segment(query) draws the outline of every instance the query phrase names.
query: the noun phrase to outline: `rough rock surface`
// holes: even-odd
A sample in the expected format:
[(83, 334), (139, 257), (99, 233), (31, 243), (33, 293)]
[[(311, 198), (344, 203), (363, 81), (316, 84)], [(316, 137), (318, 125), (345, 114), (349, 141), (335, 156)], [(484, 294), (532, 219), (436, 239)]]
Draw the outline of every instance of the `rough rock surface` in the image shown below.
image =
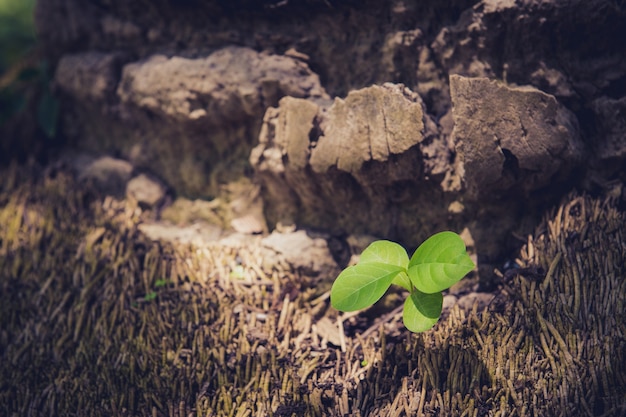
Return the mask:
[(311, 237), (304, 229), (287, 233), (274, 232), (268, 236), (262, 239), (261, 243), (263, 247), (270, 249), (280, 254), (291, 265), (297, 270), (309, 275), (316, 275), (322, 277), (331, 276), (338, 273), (339, 271), (330, 251), (326, 240), (321, 237)]
[(468, 78), (452, 74), (450, 81), (454, 127), (452, 134), (459, 162), (458, 169), (470, 194), (486, 194), (510, 189), (516, 185), (526, 192), (546, 186), (568, 174), (570, 169), (579, 163), (583, 154), (584, 146), (579, 136), (578, 124), (574, 115), (558, 103), (555, 97), (532, 87), (510, 87), (486, 78)]
[(55, 74), (55, 84), (71, 104), (65, 117), (66, 133), (79, 147), (97, 151), (117, 150), (139, 168), (147, 169), (160, 176), (182, 194), (206, 196), (217, 194), (217, 178), (241, 175), (246, 155), (256, 138), (262, 116), (266, 108), (276, 104), (283, 95), (326, 98), (317, 76), (300, 59), (257, 52), (249, 48), (227, 47), (202, 57), (188, 58), (176, 56), (153, 55), (143, 60), (122, 64), (123, 54), (115, 52), (109, 54), (90, 52), (66, 55), (61, 59)]
[(57, 87), (79, 100), (87, 100), (102, 101), (106, 100), (114, 93), (119, 81), (119, 75), (122, 59), (121, 54), (111, 53), (91, 52), (64, 55), (60, 60), (57, 67), (55, 81)]
[(117, 92), (122, 102), (157, 114), (176, 123), (195, 121), (211, 127), (228, 125), (261, 115), (268, 106), (275, 105), (280, 97), (286, 95), (297, 97), (320, 97), (325, 95), (317, 76), (309, 71), (306, 64), (288, 57), (265, 54), (260, 54), (250, 48), (228, 47), (219, 50), (204, 58), (187, 58), (176, 56), (169, 58), (163, 55), (154, 55), (143, 61), (125, 65)]
[[(495, 259), (513, 232), (523, 235), (531, 231), (545, 208), (556, 203), (560, 195), (575, 186), (622, 181), (626, 144), (623, 117), (626, 78), (625, 9), (611, 0), (532, 0), (523, 2), (486, 0), (408, 2), (403, 0), (368, 1), (332, 0), (165, 2), (108, 0), (104, 1), (49, 0), (37, 3), (38, 29), (56, 71), (56, 83), (64, 101), (63, 135), (82, 148), (124, 156), (139, 168), (156, 174), (179, 195), (205, 198), (221, 194), (225, 184), (247, 173), (261, 185), (269, 227), (281, 223), (318, 227), (337, 233), (366, 233), (400, 240), (411, 247), (436, 230), (470, 228), (484, 259)], [(241, 230), (260, 230), (241, 222), (234, 222)]]
[(140, 174), (129, 181), (126, 188), (126, 196), (140, 204), (149, 207), (155, 207), (162, 203), (165, 197), (166, 191), (165, 187), (156, 179), (144, 174)]
[(443, 197), (430, 189), (436, 182), (429, 183), (428, 177), (442, 177), (451, 157), (449, 146), (437, 134), (437, 127), (425, 113), (423, 103), (419, 96), (401, 85), (385, 84), (351, 92), (346, 99), (337, 99), (326, 109), (310, 101), (287, 97), (281, 100), (278, 108), (267, 110), (258, 146), (253, 150), (250, 160), (267, 194), (266, 211), (271, 222), (305, 224), (309, 226), (330, 228), (337, 232), (363, 232), (381, 235), (398, 235), (402, 238), (411, 240), (410, 236), (422, 236), (430, 229), (429, 222), (440, 225), (440, 214), (420, 212), (424, 217), (410, 219), (419, 200), (426, 207), (433, 208), (432, 200), (440, 204)]
[(75, 159), (78, 176), (79, 180), (92, 183), (103, 192), (122, 197), (126, 190), (127, 184), (130, 179), (133, 171), (133, 166), (127, 161), (106, 156), (97, 158), (91, 158), (87, 156), (82, 156)]

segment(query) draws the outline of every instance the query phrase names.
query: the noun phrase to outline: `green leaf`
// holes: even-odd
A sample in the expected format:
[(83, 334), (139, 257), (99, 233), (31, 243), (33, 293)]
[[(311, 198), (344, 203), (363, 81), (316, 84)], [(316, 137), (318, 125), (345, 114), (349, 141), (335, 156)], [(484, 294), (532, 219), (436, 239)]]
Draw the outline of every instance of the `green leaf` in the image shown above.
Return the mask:
[(411, 281), (416, 288), (422, 292), (430, 294), (436, 293), (448, 288), (460, 280), (476, 266), (467, 254), (465, 245), (460, 236), (453, 232), (446, 231), (434, 235), (425, 241), (414, 253), (409, 263), (408, 274)]
[(359, 264), (372, 262), (389, 264), (401, 267), (405, 270), (409, 263), (409, 259), (406, 250), (400, 245), (394, 242), (384, 240), (380, 240), (372, 243), (364, 250), (360, 257)]
[(432, 328), (437, 322), (441, 314), (443, 301), (443, 296), (441, 292), (432, 294), (428, 294), (415, 290), (406, 300), (404, 304), (403, 317), (403, 321), (406, 328), (413, 332), (423, 332)]
[(368, 262), (351, 266), (342, 271), (333, 284), (331, 291), (331, 303), (334, 308), (341, 311), (356, 311), (370, 306), (380, 299), (388, 289), (396, 275), (400, 272), (405, 271), (403, 267), (377, 262)]
[(397, 276), (393, 279), (392, 284), (398, 285), (404, 288), (410, 292), (413, 290), (412, 285), (410, 280), (407, 274), (406, 270), (405, 270), (395, 275)]
[(154, 287), (157, 288), (166, 286), (168, 284), (168, 280), (166, 279), (157, 279), (154, 284)]

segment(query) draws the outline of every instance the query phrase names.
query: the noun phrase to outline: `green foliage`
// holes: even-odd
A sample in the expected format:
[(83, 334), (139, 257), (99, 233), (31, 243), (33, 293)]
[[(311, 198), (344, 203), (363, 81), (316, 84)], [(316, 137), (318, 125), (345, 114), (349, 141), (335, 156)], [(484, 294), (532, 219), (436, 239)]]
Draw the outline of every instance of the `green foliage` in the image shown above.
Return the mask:
[[(49, 138), (55, 138), (57, 131), (57, 125), (59, 113), (59, 103), (50, 90), (50, 72), (47, 65), (36, 49), (36, 41), (33, 14), (35, 0), (0, 0), (0, 128), (8, 122), (19, 119), (23, 123), (35, 122), (42, 132)], [(4, 147), (11, 147), (9, 142)]]
[(336, 279), (331, 290), (331, 305), (339, 311), (354, 311), (366, 308), (377, 302), (393, 283), (406, 289), (410, 293), (404, 304), (403, 321), (408, 330), (415, 332), (423, 332), (433, 327), (441, 315), (443, 299), (442, 291), (456, 283), (475, 267), (468, 255), (463, 241), (455, 232), (446, 231), (434, 235), (421, 244), (410, 259), (403, 247), (396, 243), (384, 240), (374, 242), (366, 248), (357, 264), (346, 268)]
[(35, 0), (0, 0), (0, 73), (17, 62), (22, 57), (32, 48), (35, 42), (35, 32), (33, 20), (33, 11)]

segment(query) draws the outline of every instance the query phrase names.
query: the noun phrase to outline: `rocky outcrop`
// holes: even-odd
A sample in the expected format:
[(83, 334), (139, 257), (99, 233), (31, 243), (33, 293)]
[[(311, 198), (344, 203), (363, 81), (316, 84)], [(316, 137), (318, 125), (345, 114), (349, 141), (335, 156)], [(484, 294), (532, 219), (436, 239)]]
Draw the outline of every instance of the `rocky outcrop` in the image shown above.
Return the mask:
[[(250, 160), (266, 193), (266, 212), (271, 223), (293, 223), (332, 229), (337, 233), (350, 232), (362, 232), (388, 236), (395, 235), (409, 241), (431, 230), (429, 223), (441, 226), (441, 213), (434, 206), (445, 205), (446, 196), (436, 190), (437, 178), (441, 179), (450, 163), (451, 150), (437, 133), (437, 125), (426, 115), (423, 102), (418, 95), (401, 85), (385, 84), (351, 92), (345, 99), (336, 99), (328, 108), (308, 100), (284, 97), (277, 108), (269, 109), (266, 114), (258, 145), (252, 152)], [(413, 210), (419, 201), (425, 208), (417, 213)]]
[(57, 68), (54, 81), (71, 106), (66, 114), (66, 131), (78, 146), (85, 149), (102, 151), (116, 149), (140, 168), (151, 170), (183, 194), (204, 196), (217, 194), (216, 176), (241, 175), (242, 161), (256, 139), (262, 116), (266, 108), (277, 104), (279, 97), (286, 96), (326, 98), (317, 76), (299, 59), (256, 52), (248, 48), (226, 47), (204, 57), (190, 58), (155, 55), (144, 60), (122, 64), (124, 55), (87, 52), (63, 56)]
[(488, 79), (452, 76), (451, 83), (454, 129), (450, 136), (426, 114), (423, 102), (418, 95), (402, 85), (388, 84), (357, 90), (325, 107), (308, 100), (284, 97), (278, 107), (267, 110), (258, 146), (253, 150), (250, 160), (265, 193), (266, 213), (271, 223), (289, 223), (333, 230), (337, 233), (366, 233), (398, 239), (409, 245), (416, 245), (428, 235), (441, 228), (455, 228), (468, 221), (484, 255), (495, 256), (502, 250), (502, 240), (522, 217), (534, 216), (533, 205), (542, 205), (551, 197), (536, 195), (533, 204), (521, 204), (514, 210), (498, 196), (518, 194), (527, 196), (534, 192), (561, 183), (580, 162), (584, 149), (579, 134), (576, 118), (550, 95), (531, 87), (510, 87)]
[[(623, 113), (626, 45), (613, 40), (625, 38), (624, 10), (607, 0), (565, 2), (560, 0), (515, 2), (502, 0), (418, 2), (397, 0), (354, 2), (350, 0), (262, 1), (153, 2), (139, 0), (131, 7), (119, 0), (80, 3), (73, 0), (37, 2), (38, 26), (51, 60), (57, 62), (55, 82), (65, 102), (63, 132), (73, 145), (123, 156), (139, 169), (160, 176), (176, 194), (209, 199), (220, 194), (226, 184), (247, 174), (261, 186), (269, 228), (280, 223), (320, 228), (337, 233), (375, 233), (413, 246), (435, 230), (470, 228), (479, 252), (492, 259), (501, 253), (512, 230), (525, 235), (544, 210), (575, 184), (601, 184), (620, 177), (625, 153)], [(243, 213), (231, 226), (247, 231), (265, 231), (264, 221), (251, 223)]]

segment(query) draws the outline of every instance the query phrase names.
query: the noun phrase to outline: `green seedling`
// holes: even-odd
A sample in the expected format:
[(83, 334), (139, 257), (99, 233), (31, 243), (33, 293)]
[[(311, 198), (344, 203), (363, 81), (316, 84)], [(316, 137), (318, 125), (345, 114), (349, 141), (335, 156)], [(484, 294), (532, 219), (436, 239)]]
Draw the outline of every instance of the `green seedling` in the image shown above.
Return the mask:
[[(170, 281), (165, 279), (157, 279), (154, 284), (154, 290), (150, 291), (151, 292), (146, 293), (143, 299), (144, 302), (148, 302), (152, 301), (156, 299), (158, 295), (158, 292), (157, 292), (159, 288), (164, 287), (169, 284)], [(136, 301), (133, 305), (133, 306), (137, 307), (137, 305)]]
[(331, 290), (331, 303), (334, 308), (344, 312), (361, 310), (374, 304), (381, 298), (392, 284), (399, 285), (410, 292), (404, 304), (403, 321), (406, 328), (413, 332), (423, 332), (432, 328), (438, 320), (441, 314), (443, 301), (442, 291), (459, 281), (476, 266), (467, 254), (465, 245), (459, 235), (453, 232), (445, 231), (432, 236), (420, 245), (409, 260), (406, 250), (397, 243), (384, 240), (372, 242), (363, 252), (358, 263), (343, 270), (336, 279)]

